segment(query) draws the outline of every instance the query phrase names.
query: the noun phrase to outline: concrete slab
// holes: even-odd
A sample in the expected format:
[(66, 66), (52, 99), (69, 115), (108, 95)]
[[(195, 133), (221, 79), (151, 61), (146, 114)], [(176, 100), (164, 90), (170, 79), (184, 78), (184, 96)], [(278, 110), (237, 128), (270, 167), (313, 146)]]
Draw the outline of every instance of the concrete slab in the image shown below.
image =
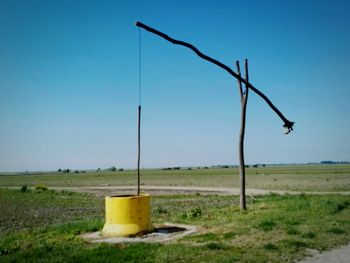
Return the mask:
[(86, 242), (93, 243), (108, 243), (112, 244), (127, 243), (143, 242), (150, 243), (162, 243), (181, 238), (194, 233), (199, 230), (196, 226), (177, 224), (166, 223), (159, 226), (156, 226), (153, 232), (142, 236), (130, 237), (106, 237), (102, 236), (101, 231), (91, 233), (87, 233), (80, 235)]

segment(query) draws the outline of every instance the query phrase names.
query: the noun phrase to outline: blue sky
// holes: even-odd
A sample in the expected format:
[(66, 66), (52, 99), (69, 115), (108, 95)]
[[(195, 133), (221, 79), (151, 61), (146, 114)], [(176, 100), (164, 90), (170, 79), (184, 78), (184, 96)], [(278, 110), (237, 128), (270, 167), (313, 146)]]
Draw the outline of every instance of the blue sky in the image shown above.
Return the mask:
[[(245, 154), (247, 163), (299, 163), (326, 160), (350, 161), (350, 155), (350, 105), (350, 15), (350, 2), (337, 0), (299, 1), (79, 1), (33, 1), (0, 0), (0, 171), (53, 170), (60, 168), (82, 169), (116, 167), (135, 168), (137, 157), (138, 55), (138, 29), (134, 24), (138, 20), (173, 37), (192, 43), (203, 52), (231, 66), (238, 60), (249, 59), (250, 81), (268, 96), (287, 118), (295, 122), (295, 130), (287, 136), (283, 134), (282, 121), (259, 97), (251, 92), (248, 103)], [(142, 34), (142, 167), (194, 166), (238, 163), (237, 145), (240, 122), (240, 103), (236, 80), (221, 69), (199, 58), (188, 49), (174, 45), (143, 30)]]

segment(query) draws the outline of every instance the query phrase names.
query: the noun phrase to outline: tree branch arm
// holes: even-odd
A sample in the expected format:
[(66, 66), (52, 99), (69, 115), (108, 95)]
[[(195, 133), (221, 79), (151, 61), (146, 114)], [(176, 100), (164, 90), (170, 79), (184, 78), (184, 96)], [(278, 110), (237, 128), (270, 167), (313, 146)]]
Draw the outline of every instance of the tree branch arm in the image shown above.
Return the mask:
[(144, 24), (140, 22), (136, 22), (136, 26), (144, 29), (147, 31), (157, 35), (174, 44), (184, 46), (190, 49), (203, 59), (208, 61), (220, 67), (226, 71), (231, 75), (237, 79), (242, 82), (250, 89), (260, 96), (282, 120), (284, 123), (284, 128), (288, 129), (288, 133), (293, 130), (294, 123), (285, 118), (284, 116), (274, 105), (268, 98), (268, 97), (256, 88), (250, 83), (248, 82), (238, 74), (231, 69), (231, 68), (217, 60), (210, 57), (206, 55), (201, 52), (194, 46), (192, 44), (174, 39), (163, 33)]

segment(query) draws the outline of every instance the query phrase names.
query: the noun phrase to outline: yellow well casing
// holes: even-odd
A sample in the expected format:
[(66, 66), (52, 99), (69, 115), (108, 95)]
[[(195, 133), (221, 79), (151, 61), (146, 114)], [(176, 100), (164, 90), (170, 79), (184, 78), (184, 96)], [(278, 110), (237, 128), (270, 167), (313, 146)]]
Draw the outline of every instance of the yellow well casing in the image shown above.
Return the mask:
[(132, 195), (130, 196), (109, 196), (105, 197), (105, 214), (106, 212), (105, 224), (102, 230), (102, 235), (108, 237), (123, 237), (130, 236), (147, 233), (153, 231), (153, 227), (150, 221), (150, 195), (142, 195), (136, 196)]

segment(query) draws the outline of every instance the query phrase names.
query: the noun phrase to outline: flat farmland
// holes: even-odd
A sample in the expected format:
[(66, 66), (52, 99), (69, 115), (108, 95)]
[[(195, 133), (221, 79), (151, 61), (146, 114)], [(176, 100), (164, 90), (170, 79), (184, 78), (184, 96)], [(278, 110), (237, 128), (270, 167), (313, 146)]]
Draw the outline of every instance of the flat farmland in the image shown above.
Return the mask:
[[(81, 234), (101, 230), (104, 224), (104, 196), (74, 190), (86, 187), (112, 186), (136, 186), (136, 170), (110, 172), (106, 171), (33, 173), (0, 174), (0, 262), (219, 262), (295, 262), (315, 252), (329, 250), (338, 246), (348, 244), (350, 239), (350, 196), (340, 192), (350, 192), (350, 165), (282, 165), (280, 166), (252, 167), (247, 168), (247, 187), (254, 189), (277, 190), (305, 192), (281, 195), (274, 193), (247, 197), (247, 211), (239, 211), (239, 195), (201, 194), (195, 190), (189, 194), (169, 194), (169, 190), (157, 195), (152, 195), (150, 212), (151, 220), (155, 227), (161, 227), (166, 223), (193, 225), (199, 230), (192, 235), (176, 240), (163, 243), (128, 243), (116, 245), (106, 244), (88, 244), (81, 239)], [(175, 169), (177, 170), (145, 169), (141, 172), (141, 183), (146, 186), (185, 187), (239, 188), (238, 169), (230, 168)], [(307, 192), (318, 192), (321, 194), (308, 194)]]
[[(246, 169), (247, 177), (246, 188), (256, 189), (298, 191), (333, 192), (350, 191), (350, 165), (338, 165), (279, 165), (260, 167), (250, 167)], [(3, 173), (0, 174), (0, 187), (34, 186), (40, 184), (50, 187), (70, 187), (103, 186), (134, 186), (136, 183), (136, 171), (132, 170), (118, 171), (114, 172), (102, 171), (73, 172), (67, 173), (60, 172), (16, 173), (9, 174)], [(190, 168), (177, 170), (147, 169), (141, 169), (141, 185), (150, 186), (179, 186), (239, 188), (239, 181), (238, 168)]]

